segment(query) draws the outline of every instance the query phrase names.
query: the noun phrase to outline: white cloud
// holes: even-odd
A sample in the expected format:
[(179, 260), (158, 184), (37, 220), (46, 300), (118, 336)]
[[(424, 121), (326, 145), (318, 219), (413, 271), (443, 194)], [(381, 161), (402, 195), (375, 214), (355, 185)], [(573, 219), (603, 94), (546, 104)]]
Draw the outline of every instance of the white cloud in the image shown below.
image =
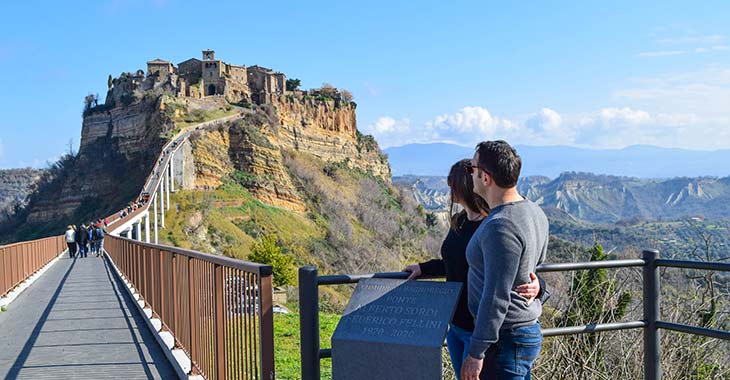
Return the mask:
[(635, 55), (635, 57), (641, 57), (639, 58), (648, 57), (657, 57), (672, 56), (688, 54), (686, 50), (672, 50), (670, 51), (653, 51), (641, 52)]
[(724, 51), (730, 50), (730, 46), (722, 45), (715, 45), (717, 46), (703, 47), (698, 47), (694, 49), (694, 52), (700, 54), (707, 53), (711, 52)]
[(609, 125), (617, 123), (624, 124), (635, 125), (650, 122), (652, 118), (646, 111), (634, 110), (628, 107), (622, 108), (607, 108), (601, 109), (598, 113), (599, 120), (605, 125)]
[(565, 145), (600, 148), (610, 147), (617, 148), (635, 144), (646, 144), (669, 147), (679, 147), (699, 149), (728, 149), (730, 143), (730, 66), (710, 65), (696, 71), (675, 73), (666, 75), (631, 79), (627, 85), (611, 94), (613, 105), (577, 113), (567, 114), (545, 107), (527, 115), (501, 115), (487, 108), (476, 106), (464, 107), (454, 112), (435, 116), (424, 123), (414, 123), (407, 119), (381, 118), (366, 128), (385, 147), (414, 143), (447, 142), (469, 146), (486, 139), (504, 139), (517, 144), (540, 145)]
[(544, 108), (529, 117), (525, 123), (495, 116), (487, 108), (475, 106), (469, 106), (452, 113), (439, 115), (424, 123), (422, 127), (414, 127), (408, 119), (397, 120), (391, 117), (381, 117), (372, 124), (366, 127), (365, 131), (374, 135), (382, 147), (396, 146), (412, 143), (447, 142), (462, 145), (472, 145), (480, 141), (497, 138), (527, 142), (534, 144), (553, 144), (562, 142), (566, 138), (570, 138), (564, 134), (569, 130), (561, 128), (562, 118), (557, 112), (548, 108)]
[(483, 107), (466, 107), (454, 113), (439, 115), (421, 127), (414, 126), (406, 119), (398, 120), (388, 117), (381, 118), (368, 128), (375, 136), (382, 148), (413, 143), (445, 142), (468, 146), (484, 140), (503, 139), (515, 144), (542, 145), (565, 145), (598, 148), (619, 148), (636, 144), (705, 149), (727, 148), (730, 143), (730, 128), (718, 128), (718, 124), (691, 113), (655, 113), (629, 107), (607, 107), (583, 114), (563, 115), (549, 108), (544, 108), (518, 121), (497, 117)]
[(446, 114), (438, 116), (433, 120), (427, 123), (427, 129), (431, 130), (437, 133), (446, 132), (454, 132), (462, 134), (471, 134), (482, 135), (494, 133), (497, 129), (499, 125), (499, 119), (493, 117), (487, 109), (480, 107), (465, 107), (453, 114)]
[(562, 122), (562, 117), (555, 111), (548, 108), (542, 108), (539, 112), (529, 117), (526, 122), (526, 126), (535, 131), (539, 131), (552, 132), (557, 131), (560, 126)]
[(719, 34), (709, 35), (698, 35), (694, 32), (690, 32), (687, 36), (681, 37), (657, 39), (655, 42), (661, 45), (664, 49), (653, 51), (645, 51), (634, 55), (638, 58), (663, 57), (690, 54), (704, 54), (714, 52), (730, 50), (730, 46), (724, 44), (728, 37)]
[(398, 120), (387, 116), (378, 118), (375, 122), (363, 128), (364, 132), (375, 136), (381, 148), (397, 145), (400, 145), (417, 142), (421, 142), (412, 130), (410, 120), (406, 118)]
[(396, 132), (403, 127), (394, 119), (390, 117), (381, 117), (373, 124), (372, 128), (372, 132), (380, 134)]
[(657, 40), (656, 42), (664, 44), (678, 45), (687, 44), (709, 44), (718, 43), (723, 41), (727, 38), (723, 35), (715, 34), (713, 35), (706, 35), (702, 36), (692, 35), (681, 37), (669, 38), (665, 38)]
[(678, 113), (695, 115), (703, 121), (724, 122), (730, 122), (730, 77), (730, 66), (722, 66), (712, 65), (696, 71), (645, 78), (636, 78), (632, 80), (629, 87), (615, 92), (611, 95), (619, 102), (632, 105), (632, 107), (643, 109), (655, 114), (664, 113)]

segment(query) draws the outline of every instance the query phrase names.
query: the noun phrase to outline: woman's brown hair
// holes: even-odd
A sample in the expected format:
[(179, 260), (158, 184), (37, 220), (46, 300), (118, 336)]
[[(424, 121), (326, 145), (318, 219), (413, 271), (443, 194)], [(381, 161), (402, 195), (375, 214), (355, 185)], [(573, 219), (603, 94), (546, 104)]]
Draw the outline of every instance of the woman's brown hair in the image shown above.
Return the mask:
[(467, 168), (470, 164), (470, 159), (463, 159), (454, 164), (451, 168), (447, 179), (447, 183), (450, 189), (450, 212), (451, 228), (458, 233), (461, 219), (466, 217), (466, 210), (462, 210), (454, 215), (454, 206), (455, 200), (459, 200), (462, 204), (466, 204), (471, 210), (485, 214), (489, 214), (489, 207), (484, 199), (474, 193), (472, 176), (468, 173)]

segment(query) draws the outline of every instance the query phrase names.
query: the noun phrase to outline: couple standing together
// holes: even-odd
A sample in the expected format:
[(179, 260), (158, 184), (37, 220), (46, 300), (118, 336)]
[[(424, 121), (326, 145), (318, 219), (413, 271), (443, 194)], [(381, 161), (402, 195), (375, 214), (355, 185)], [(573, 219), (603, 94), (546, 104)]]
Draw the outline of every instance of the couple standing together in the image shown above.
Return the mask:
[(447, 336), (447, 343), (454, 370), (459, 380), (510, 379), (530, 379), (531, 368), (541, 349), (542, 337), (538, 321), (546, 293), (535, 273), (536, 266), (545, 260), (548, 242), (548, 221), (540, 207), (520, 195), (516, 188), (521, 168), (521, 158), (509, 144), (503, 141), (486, 141), (477, 145), (473, 159), (460, 161), (453, 165), (448, 176), (452, 204), (460, 204), (464, 210), (452, 217), (450, 230), (441, 247), (442, 259), (408, 266), (405, 270), (411, 272), (410, 279), (423, 275), (446, 275), (447, 281), (459, 281), (465, 283)]

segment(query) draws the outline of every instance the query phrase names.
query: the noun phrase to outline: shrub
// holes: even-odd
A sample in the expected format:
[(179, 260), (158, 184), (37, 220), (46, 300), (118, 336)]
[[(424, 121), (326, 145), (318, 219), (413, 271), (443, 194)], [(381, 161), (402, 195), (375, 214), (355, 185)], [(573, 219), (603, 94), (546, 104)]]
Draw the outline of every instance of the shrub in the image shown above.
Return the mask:
[[(364, 135), (358, 130), (356, 132), (357, 146), (358, 152), (362, 152), (363, 150), (367, 152), (374, 151), (378, 151), (378, 145), (375, 139), (372, 135)], [(385, 156), (385, 160), (387, 160), (387, 156)]]
[(289, 285), (294, 283), (295, 275), (295, 270), (292, 257), (283, 253), (282, 248), (279, 244), (275, 235), (271, 234), (263, 237), (260, 241), (253, 244), (248, 259), (254, 262), (271, 265), (273, 268), (273, 281), (275, 286)]

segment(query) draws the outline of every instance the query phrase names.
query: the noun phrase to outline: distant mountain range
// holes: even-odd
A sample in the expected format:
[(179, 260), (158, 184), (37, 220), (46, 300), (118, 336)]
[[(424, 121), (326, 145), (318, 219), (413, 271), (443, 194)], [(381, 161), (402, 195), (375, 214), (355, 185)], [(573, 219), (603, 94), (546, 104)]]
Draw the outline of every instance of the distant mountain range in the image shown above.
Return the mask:
[[(555, 179), (542, 176), (524, 177), (518, 184), (518, 191), (540, 205), (553, 218), (579, 220), (594, 223), (635, 223), (639, 221), (678, 220), (696, 216), (717, 219), (730, 218), (730, 177), (720, 178), (703, 177), (689, 178), (685, 177), (662, 180), (612, 176), (570, 172), (562, 174)], [(422, 176), (402, 176), (394, 178), (394, 184), (412, 189), (414, 196), (427, 210), (442, 210), (448, 207), (448, 188), (444, 177)]]
[[(595, 150), (562, 146), (546, 146), (542, 147), (523, 145), (514, 146), (523, 159), (522, 177), (539, 175), (555, 178), (564, 172), (582, 172), (642, 178), (661, 178), (709, 176), (722, 177), (730, 175), (730, 167), (721, 163), (730, 162), (730, 149), (710, 151), (689, 150), (641, 145), (636, 145), (620, 149)], [(412, 144), (385, 149), (394, 176), (402, 176), (408, 174), (434, 176), (445, 176), (453, 163), (462, 158), (472, 158), (475, 148), (442, 143)]]

